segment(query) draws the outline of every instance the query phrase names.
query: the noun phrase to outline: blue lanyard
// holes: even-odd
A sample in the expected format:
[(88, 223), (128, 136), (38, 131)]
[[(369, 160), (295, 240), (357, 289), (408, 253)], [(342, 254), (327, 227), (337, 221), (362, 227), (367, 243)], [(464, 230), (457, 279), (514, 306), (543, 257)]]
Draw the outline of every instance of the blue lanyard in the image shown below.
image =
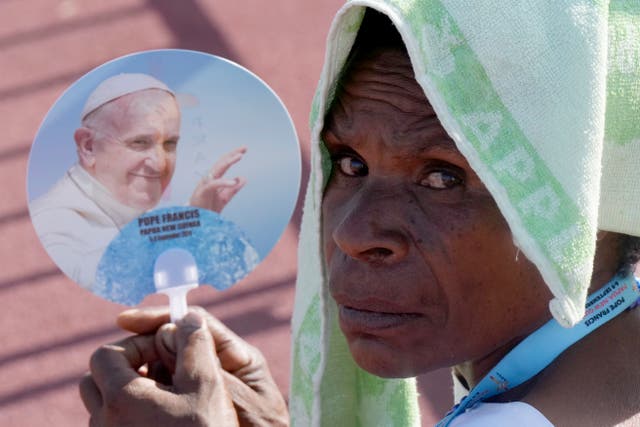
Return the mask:
[(587, 299), (585, 316), (578, 324), (571, 328), (563, 328), (554, 318), (528, 336), (509, 352), (470, 392), (461, 402), (452, 408), (435, 427), (447, 427), (453, 419), (478, 403), (520, 385), (538, 374), (566, 349), (631, 306), (640, 296), (640, 281), (632, 275), (625, 277), (615, 277)]

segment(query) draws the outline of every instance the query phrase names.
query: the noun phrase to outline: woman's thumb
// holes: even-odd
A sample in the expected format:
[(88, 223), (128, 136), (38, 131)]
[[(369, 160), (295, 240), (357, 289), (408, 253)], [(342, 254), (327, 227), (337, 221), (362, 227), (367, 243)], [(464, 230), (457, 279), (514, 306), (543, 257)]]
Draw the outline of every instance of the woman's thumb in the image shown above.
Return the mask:
[(174, 386), (181, 392), (197, 392), (204, 384), (221, 383), (222, 376), (220, 365), (216, 355), (215, 346), (210, 333), (206, 327), (202, 317), (194, 312), (189, 312), (184, 318), (176, 323), (176, 368), (173, 380)]

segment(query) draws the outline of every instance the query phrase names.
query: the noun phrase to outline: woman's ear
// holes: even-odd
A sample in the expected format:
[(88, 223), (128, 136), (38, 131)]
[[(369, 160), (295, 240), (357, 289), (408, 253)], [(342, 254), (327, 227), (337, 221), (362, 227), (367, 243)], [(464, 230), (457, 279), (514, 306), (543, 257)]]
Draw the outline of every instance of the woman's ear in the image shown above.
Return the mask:
[(82, 167), (89, 171), (91, 171), (95, 164), (95, 143), (94, 139), (95, 133), (89, 128), (83, 126), (75, 130), (74, 139), (76, 144), (79, 161)]

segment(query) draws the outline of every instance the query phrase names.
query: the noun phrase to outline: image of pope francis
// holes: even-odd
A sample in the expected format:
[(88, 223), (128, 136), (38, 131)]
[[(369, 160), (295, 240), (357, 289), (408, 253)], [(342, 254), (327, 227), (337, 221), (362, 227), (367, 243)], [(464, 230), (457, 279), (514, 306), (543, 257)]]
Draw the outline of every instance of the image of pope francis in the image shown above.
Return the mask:
[[(78, 161), (46, 193), (31, 202), (30, 209), (35, 230), (47, 252), (66, 275), (86, 289), (92, 289), (96, 268), (104, 251), (111, 241), (125, 225), (140, 215), (156, 206), (170, 182), (175, 169), (177, 149), (180, 137), (181, 115), (176, 95), (166, 84), (147, 74), (124, 73), (113, 76), (100, 83), (88, 97), (81, 114), (80, 126), (73, 132)], [(246, 182), (244, 178), (225, 179), (224, 174), (229, 168), (240, 160), (246, 151), (246, 147), (240, 147), (222, 156), (203, 179), (199, 181), (189, 201), (190, 205), (220, 212)]]

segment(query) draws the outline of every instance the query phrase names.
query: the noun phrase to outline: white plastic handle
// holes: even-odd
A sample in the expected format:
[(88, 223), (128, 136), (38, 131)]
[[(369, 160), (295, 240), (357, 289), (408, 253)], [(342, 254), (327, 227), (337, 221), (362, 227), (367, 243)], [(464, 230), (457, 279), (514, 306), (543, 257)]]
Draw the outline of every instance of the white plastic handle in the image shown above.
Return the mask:
[(197, 266), (193, 257), (190, 252), (180, 248), (171, 248), (160, 254), (156, 260), (154, 267), (154, 282), (157, 292), (165, 294), (169, 297), (169, 304), (171, 319), (173, 323), (183, 318), (187, 313), (187, 301), (186, 296), (189, 290), (198, 287), (198, 273)]

